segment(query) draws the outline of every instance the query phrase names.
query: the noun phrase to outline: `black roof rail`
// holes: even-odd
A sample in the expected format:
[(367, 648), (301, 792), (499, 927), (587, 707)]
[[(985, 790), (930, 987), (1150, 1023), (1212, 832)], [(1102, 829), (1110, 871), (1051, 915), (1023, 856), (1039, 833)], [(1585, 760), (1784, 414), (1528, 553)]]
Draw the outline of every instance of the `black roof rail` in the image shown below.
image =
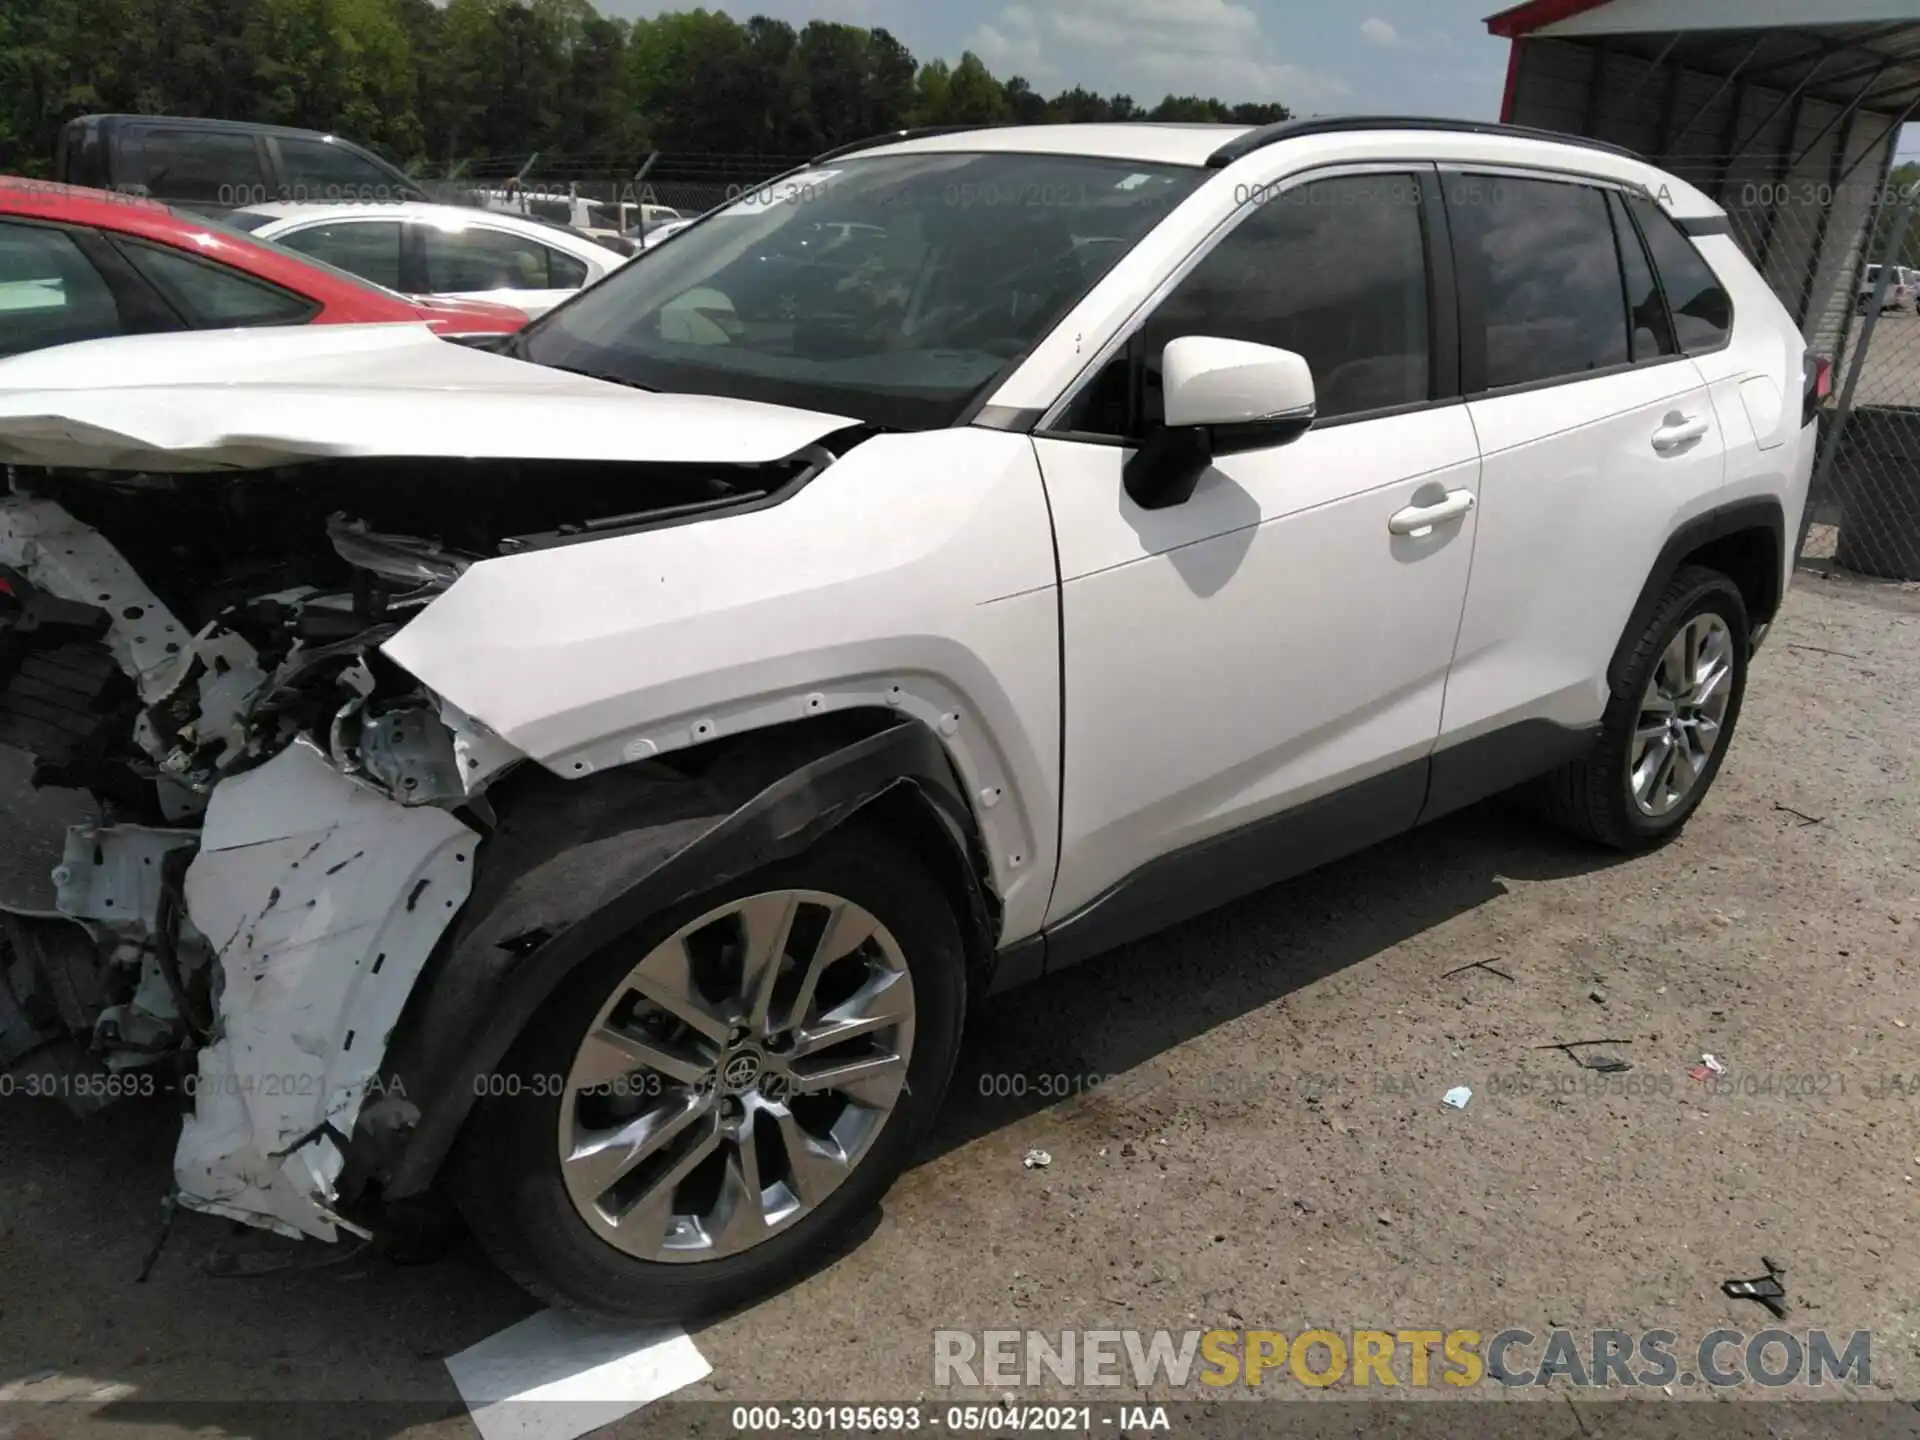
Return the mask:
[(1373, 116), (1342, 116), (1284, 121), (1255, 128), (1217, 148), (1207, 159), (1208, 168), (1223, 168), (1253, 152), (1279, 142), (1307, 136), (1382, 129), (1415, 130), (1492, 135), (1548, 141), (1607, 152), (1638, 160), (1645, 158), (1628, 148), (1591, 138), (1532, 127), (1434, 117)]
[(947, 125), (904, 128), (840, 145), (812, 157), (808, 164), (816, 165), (864, 150), (906, 141), (978, 130), (997, 128), (991, 125), (956, 124)]

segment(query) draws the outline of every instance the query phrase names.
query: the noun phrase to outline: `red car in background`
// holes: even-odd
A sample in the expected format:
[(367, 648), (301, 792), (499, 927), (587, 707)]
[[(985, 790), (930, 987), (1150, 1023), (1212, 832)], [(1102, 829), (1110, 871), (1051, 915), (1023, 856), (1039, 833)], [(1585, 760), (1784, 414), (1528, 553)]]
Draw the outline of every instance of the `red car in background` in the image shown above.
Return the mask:
[(0, 356), (77, 341), (128, 334), (273, 325), (424, 322), (447, 339), (511, 333), (527, 321), (521, 309), (483, 302), (400, 295), (320, 262), (207, 219), (144, 198), (0, 175)]

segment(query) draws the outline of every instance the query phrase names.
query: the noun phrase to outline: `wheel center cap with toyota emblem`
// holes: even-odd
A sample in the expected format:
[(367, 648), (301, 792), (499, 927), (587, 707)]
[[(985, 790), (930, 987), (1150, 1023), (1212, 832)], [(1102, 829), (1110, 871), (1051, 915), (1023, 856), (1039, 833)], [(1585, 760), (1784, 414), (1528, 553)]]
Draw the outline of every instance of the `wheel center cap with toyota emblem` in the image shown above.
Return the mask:
[(756, 1051), (742, 1050), (729, 1057), (721, 1068), (720, 1077), (722, 1087), (727, 1094), (740, 1094), (753, 1088), (760, 1077), (762, 1069), (762, 1059)]

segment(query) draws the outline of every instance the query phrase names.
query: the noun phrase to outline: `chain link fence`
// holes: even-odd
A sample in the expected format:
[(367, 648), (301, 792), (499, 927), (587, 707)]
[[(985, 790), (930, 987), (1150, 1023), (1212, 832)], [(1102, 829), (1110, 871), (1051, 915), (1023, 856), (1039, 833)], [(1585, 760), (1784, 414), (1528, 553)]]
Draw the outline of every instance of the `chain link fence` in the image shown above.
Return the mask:
[(514, 188), (527, 195), (549, 199), (586, 200), (607, 208), (611, 218), (625, 205), (630, 213), (642, 206), (666, 206), (691, 218), (738, 198), (775, 177), (805, 163), (805, 158), (751, 154), (661, 153), (635, 168), (630, 158), (567, 154), (478, 159), (416, 173), (413, 177), (432, 198), (446, 203), (471, 204), (477, 195)]
[(1732, 235), (1797, 322), (1813, 353), (1834, 362), (1834, 395), (1822, 409), (1813, 483), (1798, 543), (1798, 559), (1888, 580), (1920, 581), (1920, 225), (1907, 225), (1912, 201), (1861, 162), (1871, 157), (1802, 152), (1792, 155), (1755, 153), (1663, 159), (1660, 164), (1708, 191), (1727, 211)]
[(1866, 576), (1908, 582), (1920, 581), (1920, 272), (1911, 198), (1893, 196), (1869, 234), (1866, 252), (1847, 289), (1848, 323), (1833, 350), (1836, 396), (1823, 418), (1824, 432), (1809, 503), (1809, 526), (1803, 534), (1802, 556)]

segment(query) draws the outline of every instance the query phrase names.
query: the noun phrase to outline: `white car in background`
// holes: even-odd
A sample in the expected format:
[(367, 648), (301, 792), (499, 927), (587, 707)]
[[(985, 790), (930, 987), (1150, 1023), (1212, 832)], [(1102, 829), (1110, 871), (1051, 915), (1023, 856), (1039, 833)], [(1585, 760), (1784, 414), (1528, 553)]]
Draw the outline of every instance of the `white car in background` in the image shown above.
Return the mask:
[(661, 224), (643, 234), (639, 242), (645, 250), (654, 248), (695, 222), (691, 219), (679, 219)]
[(226, 222), (400, 292), (506, 303), (538, 317), (632, 258), (565, 227), (520, 216), (455, 206), (411, 202), (379, 205), (263, 204), (227, 215)]
[[(1910, 271), (1895, 266), (1882, 299), (1882, 311), (1913, 308), (1914, 290), (1909, 281)], [(1880, 281), (1882, 267), (1876, 263), (1866, 267), (1858, 288), (1857, 303), (1858, 314), (1865, 314), (1871, 304), (1873, 295)]]

